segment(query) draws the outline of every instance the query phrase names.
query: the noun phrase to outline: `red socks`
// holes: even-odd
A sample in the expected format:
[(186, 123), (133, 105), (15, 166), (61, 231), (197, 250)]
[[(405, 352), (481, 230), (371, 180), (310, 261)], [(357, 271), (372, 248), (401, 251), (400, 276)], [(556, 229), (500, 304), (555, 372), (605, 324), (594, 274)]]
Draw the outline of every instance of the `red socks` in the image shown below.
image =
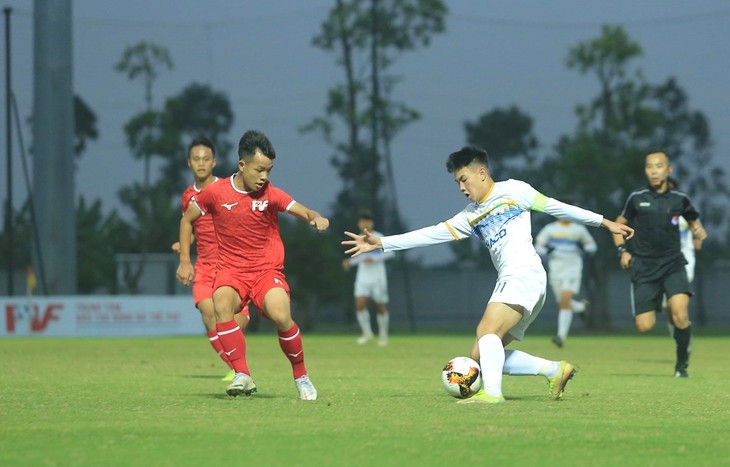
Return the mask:
[(236, 373), (245, 373), (250, 375), (250, 371), (247, 364), (246, 357), (246, 345), (245, 338), (238, 324), (233, 320), (223, 323), (216, 323), (216, 329), (220, 344), (223, 350), (223, 355), (229, 359), (232, 367)]
[(293, 374), (295, 379), (301, 377), (307, 373), (304, 363), (303, 345), (300, 331), (298, 326), (295, 322), (292, 327), (286, 331), (279, 331), (278, 334), (280, 347), (289, 360), (292, 366)]
[(216, 352), (225, 363), (232, 369), (234, 369), (229, 359), (225, 354), (216, 330), (211, 331), (207, 331), (207, 335), (212, 346)]

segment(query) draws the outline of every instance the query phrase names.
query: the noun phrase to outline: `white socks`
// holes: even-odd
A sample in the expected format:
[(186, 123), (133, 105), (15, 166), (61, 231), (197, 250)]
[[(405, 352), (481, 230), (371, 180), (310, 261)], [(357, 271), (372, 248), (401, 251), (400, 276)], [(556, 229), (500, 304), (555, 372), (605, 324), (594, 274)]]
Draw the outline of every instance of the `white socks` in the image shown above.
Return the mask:
[(570, 329), (573, 317), (573, 311), (569, 310), (560, 310), (558, 316), (558, 328), (557, 335), (564, 341), (566, 340)]
[(543, 358), (534, 356), (519, 350), (505, 350), (505, 359), (503, 369), (503, 374), (508, 374), (513, 376), (534, 375), (542, 375), (548, 377), (554, 377), (559, 370), (560, 362), (550, 361)]
[(370, 320), (370, 315), (368, 310), (357, 310), (356, 313), (357, 320), (360, 326), (363, 336), (372, 336), (372, 330)]
[(584, 301), (579, 301), (572, 299), (571, 300), (571, 307), (572, 311), (579, 313), (584, 312), (586, 308), (586, 305)]
[(505, 351), (503, 347), (501, 339), (495, 334), (488, 334), (478, 339), (478, 345), (480, 357), (480, 364), (485, 393), (495, 397), (503, 396), (501, 387), (502, 381), (502, 372), (505, 361)]
[(379, 332), (379, 338), (383, 339), (387, 339), (388, 335), (389, 319), (389, 313), (385, 312), (387, 313), (381, 314), (376, 314)]

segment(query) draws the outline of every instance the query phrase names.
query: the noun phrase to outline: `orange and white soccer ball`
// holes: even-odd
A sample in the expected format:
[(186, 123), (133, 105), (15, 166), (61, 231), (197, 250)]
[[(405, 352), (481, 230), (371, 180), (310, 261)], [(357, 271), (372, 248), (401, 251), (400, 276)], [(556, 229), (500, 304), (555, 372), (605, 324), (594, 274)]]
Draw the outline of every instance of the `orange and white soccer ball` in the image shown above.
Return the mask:
[(469, 397), (481, 389), (483, 384), (481, 376), (481, 372), (479, 364), (471, 358), (465, 357), (456, 357), (448, 361), (442, 371), (442, 383), (444, 388), (448, 394), (454, 397), (464, 399)]

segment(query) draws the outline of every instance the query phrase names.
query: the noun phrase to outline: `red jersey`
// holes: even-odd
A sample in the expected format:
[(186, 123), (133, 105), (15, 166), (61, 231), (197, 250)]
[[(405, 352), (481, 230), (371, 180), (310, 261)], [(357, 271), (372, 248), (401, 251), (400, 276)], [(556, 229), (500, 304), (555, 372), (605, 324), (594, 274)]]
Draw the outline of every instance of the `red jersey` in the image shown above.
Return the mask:
[[(197, 254), (196, 261), (196, 265), (204, 264), (205, 265), (215, 266), (218, 254), (215, 232), (212, 220), (209, 216), (200, 216), (193, 225), (193, 232), (195, 237)], [(193, 184), (184, 191), (181, 198), (182, 209), (183, 213), (187, 210), (194, 196), (202, 191)], [(219, 180), (216, 176), (213, 183), (214, 184)]]
[(194, 196), (193, 201), (197, 205), (204, 217), (212, 217), (215, 232), (218, 244), (218, 258), (217, 269), (236, 269), (246, 273), (272, 269), (282, 270), (284, 263), (284, 248), (279, 232), (279, 212), (288, 211), (295, 202), (289, 195), (268, 182), (257, 192), (247, 192), (237, 189), (234, 185), (234, 175), (218, 183), (213, 184)]

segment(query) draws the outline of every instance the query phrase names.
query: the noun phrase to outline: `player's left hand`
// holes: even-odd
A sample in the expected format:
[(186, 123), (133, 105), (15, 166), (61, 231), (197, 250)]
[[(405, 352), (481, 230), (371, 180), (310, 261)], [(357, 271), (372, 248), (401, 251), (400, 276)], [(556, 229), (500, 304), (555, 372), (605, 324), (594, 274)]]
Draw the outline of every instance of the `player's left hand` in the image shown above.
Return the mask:
[(316, 228), (318, 232), (324, 232), (329, 226), (329, 221), (326, 217), (318, 216), (309, 222), (312, 227)]
[(343, 232), (353, 240), (345, 240), (341, 242), (342, 245), (349, 246), (353, 246), (344, 253), (350, 254), (354, 257), (361, 254), (383, 248), (379, 237), (374, 235), (366, 229), (364, 229), (363, 234), (359, 235), (348, 231)]
[(703, 226), (698, 222), (695, 222), (691, 229), (692, 230), (693, 238), (697, 240), (704, 241), (707, 237), (707, 233)]

